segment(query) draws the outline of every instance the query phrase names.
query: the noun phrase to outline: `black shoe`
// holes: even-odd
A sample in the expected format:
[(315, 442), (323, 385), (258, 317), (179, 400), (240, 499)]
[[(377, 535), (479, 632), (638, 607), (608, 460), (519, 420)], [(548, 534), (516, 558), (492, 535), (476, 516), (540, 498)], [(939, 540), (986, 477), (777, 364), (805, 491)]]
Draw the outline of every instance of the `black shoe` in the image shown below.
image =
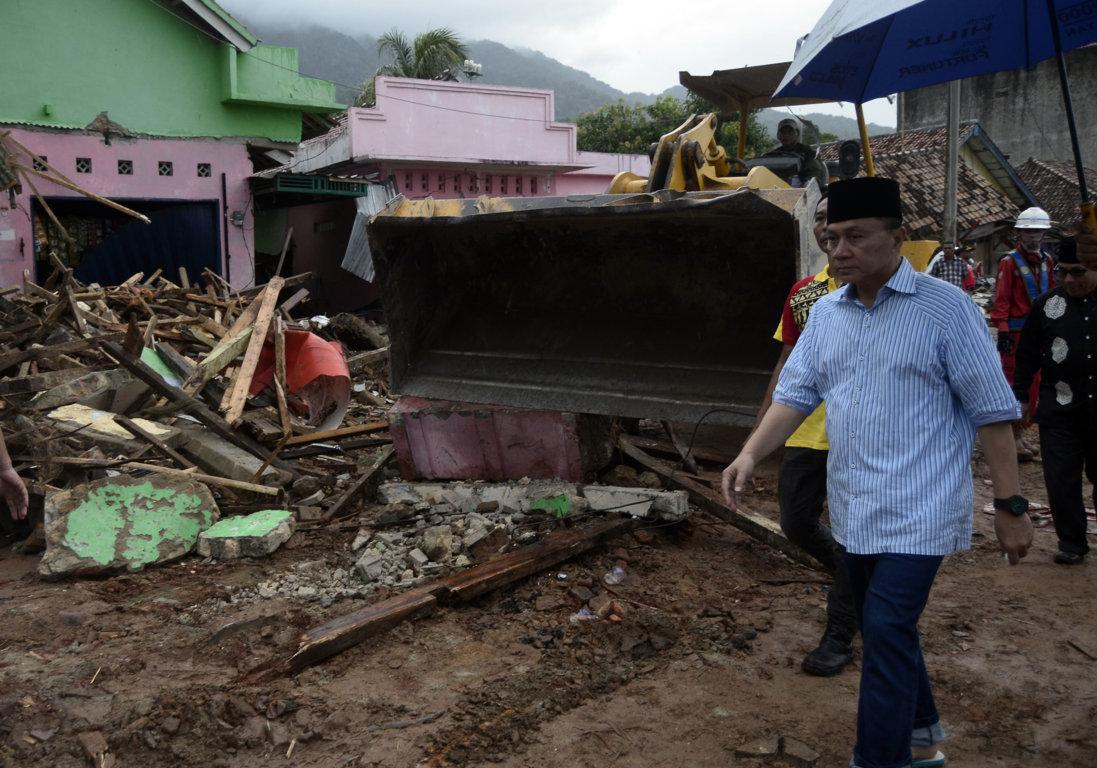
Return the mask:
[(839, 674), (852, 660), (852, 645), (829, 636), (824, 636), (818, 647), (805, 657), (801, 665), (804, 672), (816, 676), (827, 677)]
[(1062, 551), (1058, 551), (1054, 557), (1054, 562), (1058, 564), (1067, 565), (1079, 565), (1084, 563), (1085, 555), (1071, 552)]

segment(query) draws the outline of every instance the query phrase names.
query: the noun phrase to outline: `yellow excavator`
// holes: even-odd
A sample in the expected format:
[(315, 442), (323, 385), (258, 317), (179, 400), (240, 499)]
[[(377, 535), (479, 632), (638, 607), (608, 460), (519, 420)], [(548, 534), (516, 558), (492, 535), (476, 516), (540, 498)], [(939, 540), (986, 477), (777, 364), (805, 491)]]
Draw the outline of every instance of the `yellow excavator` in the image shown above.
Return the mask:
[(714, 140), (715, 117), (701, 114), (660, 139), (649, 176), (619, 175), (605, 195), (412, 201), (399, 196), (372, 219), (367, 232), (382, 291), (390, 336), (391, 383), (395, 393), (429, 398), (615, 416), (694, 421), (713, 409), (722, 409), (710, 421), (750, 423), (764, 392), (778, 350), (771, 337), (789, 286), (800, 276), (819, 270), (825, 258), (814, 241), (810, 221), (820, 194), (815, 181), (796, 189), (763, 163), (752, 166), (728, 157)]
[[(389, 327), (392, 389), (401, 395), (582, 413), (693, 422), (716, 408), (709, 420), (743, 424), (752, 422), (779, 350), (771, 338), (789, 288), (798, 277), (817, 272), (826, 261), (812, 233), (812, 219), (820, 191), (814, 178), (800, 186), (798, 157), (745, 158), (745, 133), (741, 133), (738, 156), (730, 156), (716, 139), (716, 115), (694, 115), (654, 145), (649, 176), (619, 173), (605, 194), (547, 197), (410, 200), (399, 196), (371, 220), (368, 233)], [(780, 65), (768, 65), (752, 87), (767, 97)]]

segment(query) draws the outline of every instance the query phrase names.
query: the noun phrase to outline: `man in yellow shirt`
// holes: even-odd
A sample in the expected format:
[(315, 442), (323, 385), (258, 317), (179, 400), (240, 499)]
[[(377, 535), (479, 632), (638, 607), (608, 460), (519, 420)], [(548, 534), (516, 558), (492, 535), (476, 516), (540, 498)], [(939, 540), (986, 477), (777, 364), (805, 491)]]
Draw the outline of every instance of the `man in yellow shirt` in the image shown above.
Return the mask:
[[(828, 449), (824, 404), (808, 417), (786, 443), (778, 481), (778, 492), (782, 529), (787, 537), (830, 569), (835, 577), (827, 600), (827, 626), (819, 645), (802, 661), (802, 669), (809, 674), (827, 676), (837, 675), (852, 660), (852, 640), (858, 628), (852, 592), (840, 548), (835, 542), (828, 527), (820, 523), (827, 494), (826, 487)], [(816, 275), (802, 279), (793, 286), (786, 301), (774, 339), (781, 342), (783, 347), (758, 415), (757, 426), (771, 404), (772, 393), (784, 364), (807, 323), (811, 308), (817, 300), (841, 286), (829, 276), (829, 265)], [(817, 205), (814, 222), (815, 235), (821, 248), (830, 253), (825, 236), (827, 201), (825, 197)]]

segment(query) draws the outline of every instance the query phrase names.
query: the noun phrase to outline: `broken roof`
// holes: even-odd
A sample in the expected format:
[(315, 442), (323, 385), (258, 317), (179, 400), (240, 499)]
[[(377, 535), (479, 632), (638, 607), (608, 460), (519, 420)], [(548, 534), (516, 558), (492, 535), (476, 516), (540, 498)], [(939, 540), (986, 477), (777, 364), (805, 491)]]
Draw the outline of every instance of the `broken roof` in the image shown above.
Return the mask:
[(679, 74), (680, 84), (725, 111), (732, 112), (744, 108), (752, 110), (770, 106), (792, 106), (825, 103), (830, 103), (830, 99), (802, 97), (785, 97), (774, 99), (773, 94), (792, 62), (779, 62), (771, 64), (713, 71), (711, 75), (694, 75), (683, 70)]
[(242, 52), (246, 52), (260, 42), (243, 24), (226, 11), (214, 0), (175, 0), (164, 4), (168, 10), (189, 22), (196, 21), (202, 26)]
[[(1039, 206), (1045, 209), (1053, 220), (1061, 225), (1070, 225), (1079, 218), (1079, 208), (1080, 194), (1077, 175), (1074, 164), (1070, 162), (1030, 158), (1018, 168), (1018, 173), (1035, 196)], [(1085, 168), (1087, 186), (1091, 189), (1097, 189), (1097, 170)]]
[[(903, 191), (905, 221), (912, 239), (938, 239), (940, 235), (944, 196), (947, 137), (947, 127), (930, 128), (872, 137), (871, 146), (878, 175), (894, 178), (900, 183)], [(961, 161), (958, 173), (957, 227), (959, 232), (966, 232), (990, 223), (1015, 217), (1020, 209), (1036, 204), (1036, 198), (1005, 156), (976, 122), (965, 122), (960, 129), (960, 144), (971, 150), (999, 186), (992, 183)], [(820, 159), (837, 161), (839, 141), (819, 146)]]

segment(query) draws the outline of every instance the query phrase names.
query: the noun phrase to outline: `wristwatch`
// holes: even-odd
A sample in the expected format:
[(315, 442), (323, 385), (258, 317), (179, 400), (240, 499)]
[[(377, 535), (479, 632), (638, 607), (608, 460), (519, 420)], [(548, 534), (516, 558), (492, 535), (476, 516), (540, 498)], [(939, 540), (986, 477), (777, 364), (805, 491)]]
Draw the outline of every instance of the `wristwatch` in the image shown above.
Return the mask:
[(1008, 512), (1014, 516), (1020, 517), (1026, 514), (1029, 509), (1029, 503), (1027, 499), (1020, 495), (1014, 495), (1008, 498), (995, 498), (993, 502), (994, 509)]

